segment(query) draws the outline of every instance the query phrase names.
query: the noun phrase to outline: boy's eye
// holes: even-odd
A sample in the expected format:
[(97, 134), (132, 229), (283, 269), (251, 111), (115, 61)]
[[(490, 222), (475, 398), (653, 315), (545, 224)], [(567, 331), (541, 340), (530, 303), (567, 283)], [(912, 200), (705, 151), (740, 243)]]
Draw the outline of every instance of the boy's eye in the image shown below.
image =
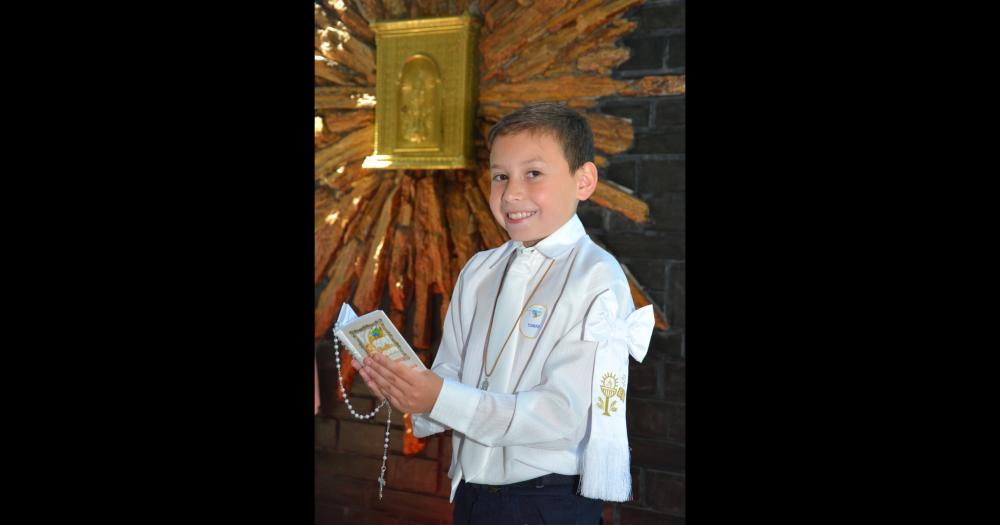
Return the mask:
[(493, 175), (492, 180), (496, 182), (500, 182), (505, 180), (507, 179), (507, 175), (505, 174), (499, 173)]
[(532, 170), (528, 172), (527, 173), (527, 174), (529, 178), (533, 178), (537, 177), (541, 175), (541, 172), (536, 170)]

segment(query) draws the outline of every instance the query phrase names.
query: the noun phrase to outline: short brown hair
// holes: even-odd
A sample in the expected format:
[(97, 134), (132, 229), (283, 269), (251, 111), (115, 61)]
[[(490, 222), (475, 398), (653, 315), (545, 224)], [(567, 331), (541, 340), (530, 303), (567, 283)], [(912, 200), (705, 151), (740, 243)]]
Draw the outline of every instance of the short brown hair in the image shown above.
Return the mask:
[(496, 137), (526, 131), (540, 131), (551, 132), (561, 144), (572, 174), (585, 163), (593, 161), (594, 155), (593, 134), (589, 123), (579, 112), (551, 101), (526, 105), (501, 118), (490, 130), (487, 143), (491, 150)]

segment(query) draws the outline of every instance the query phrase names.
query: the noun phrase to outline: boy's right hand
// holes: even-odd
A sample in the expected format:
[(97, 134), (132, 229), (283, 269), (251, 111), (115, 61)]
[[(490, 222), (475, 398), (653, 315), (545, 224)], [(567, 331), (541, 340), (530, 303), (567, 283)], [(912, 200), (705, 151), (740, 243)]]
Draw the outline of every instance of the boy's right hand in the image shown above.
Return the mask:
[(364, 367), (359, 370), (369, 385), (377, 385), (379, 389), (379, 396), (389, 400), (393, 407), (402, 412), (419, 413), (429, 413), (433, 408), (443, 386), (443, 379), (431, 370), (421, 369), (416, 365), (393, 361), (382, 354), (376, 353), (366, 358)]
[(380, 402), (386, 399), (385, 397), (376, 385), (374, 381), (369, 381), (368, 371), (364, 369), (365, 367), (357, 359), (351, 358), (351, 366), (356, 370), (363, 379), (368, 387), (378, 398)]

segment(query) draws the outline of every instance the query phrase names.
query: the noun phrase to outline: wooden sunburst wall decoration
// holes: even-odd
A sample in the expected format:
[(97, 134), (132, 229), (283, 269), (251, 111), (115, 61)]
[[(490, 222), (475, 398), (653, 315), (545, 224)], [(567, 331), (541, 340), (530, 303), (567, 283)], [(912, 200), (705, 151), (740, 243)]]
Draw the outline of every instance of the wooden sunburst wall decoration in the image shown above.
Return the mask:
[[(612, 79), (611, 70), (629, 58), (629, 49), (616, 43), (638, 25), (621, 16), (643, 0), (355, 0), (325, 0), (315, 5), (315, 283), (320, 292), (315, 309), (315, 340), (327, 339), (342, 302), (350, 302), (361, 314), (381, 307), (401, 330), (424, 361), (429, 364), (458, 273), (472, 254), (507, 242), (508, 237), (489, 211), (488, 151), (484, 140), (493, 124), (509, 112), (530, 102), (557, 101), (579, 110), (588, 120), (594, 132), (598, 167), (608, 166), (607, 156), (627, 151), (633, 141), (632, 122), (594, 110), (600, 96), (652, 96), (684, 93), (684, 75), (651, 76), (629, 81)], [(370, 170), (362, 168), (363, 159), (373, 153), (376, 92), (374, 21), (461, 15), (467, 11), (482, 19), (478, 45), (479, 86), (476, 119), (478, 170)], [(590, 200), (641, 224), (648, 219), (648, 206), (623, 187), (602, 180)], [(626, 269), (636, 307), (653, 303), (640, 285)], [(422, 442), (411, 435), (408, 416), (404, 452), (410, 455), (422, 449)], [(345, 387), (354, 375), (348, 352), (342, 354)], [(658, 330), (668, 328), (663, 314), (655, 305)]]

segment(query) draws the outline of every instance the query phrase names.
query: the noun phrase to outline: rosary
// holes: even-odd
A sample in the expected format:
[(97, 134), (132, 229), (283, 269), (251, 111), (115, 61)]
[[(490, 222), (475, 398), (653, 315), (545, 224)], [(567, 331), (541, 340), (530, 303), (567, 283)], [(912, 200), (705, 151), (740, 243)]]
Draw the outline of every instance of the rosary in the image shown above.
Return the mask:
[[(392, 409), (387, 400), (383, 400), (370, 414), (358, 414), (350, 403), (345, 389), (341, 372), (340, 349), (340, 344), (338, 339), (335, 335), (333, 339), (334, 345), (334, 353), (336, 357), (336, 365), (338, 372), (338, 380), (341, 393), (350, 413), (357, 419), (366, 420), (373, 418), (384, 405), (388, 409), (387, 416), (384, 444), (384, 448), (380, 473), (378, 478), (379, 490), (379, 500), (381, 501), (383, 494), (383, 488), (386, 484), (385, 478), (386, 464), (389, 446), (390, 426)], [(339, 326), (336, 323), (333, 330), (334, 334)]]

